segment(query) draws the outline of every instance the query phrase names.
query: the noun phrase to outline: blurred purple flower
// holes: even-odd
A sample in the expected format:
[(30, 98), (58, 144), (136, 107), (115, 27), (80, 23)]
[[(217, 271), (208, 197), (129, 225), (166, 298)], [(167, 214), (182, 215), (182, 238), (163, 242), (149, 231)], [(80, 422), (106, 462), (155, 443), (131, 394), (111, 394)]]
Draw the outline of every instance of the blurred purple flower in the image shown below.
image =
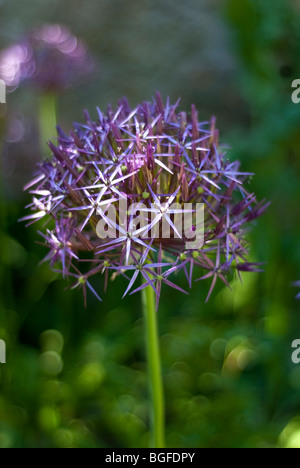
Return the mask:
[[(300, 289), (300, 281), (296, 281), (298, 282), (293, 283), (295, 287), (299, 287)], [(300, 299), (300, 292), (298, 295), (297, 293), (296, 299)]]
[(30, 33), (19, 43), (11, 46), (4, 50), (0, 54), (0, 78), (4, 80), (9, 89), (14, 90), (22, 84), (28, 82), (45, 91), (53, 91), (58, 92), (73, 86), (81, 79), (88, 76), (93, 71), (95, 64), (87, 50), (86, 46), (64, 26), (57, 24), (49, 24), (36, 29)]
[[(177, 110), (178, 104), (164, 103), (158, 93), (153, 103), (143, 103), (132, 110), (124, 98), (114, 112), (110, 107), (105, 115), (98, 108), (98, 119), (94, 122), (86, 112), (86, 124), (77, 124), (68, 137), (58, 130), (58, 145), (50, 144), (52, 159), (40, 164), (38, 176), (26, 187), (33, 194), (33, 201), (28, 207), (34, 212), (23, 219), (31, 223), (44, 219), (55, 224), (54, 230), (48, 228), (43, 237), (50, 251), (46, 258), (53, 264), (59, 262), (64, 276), (76, 277), (76, 283), (71, 287), (82, 287), (86, 295), (87, 287), (98, 297), (89, 280), (105, 272), (105, 290), (109, 277), (123, 276), (129, 283), (124, 295), (137, 292), (150, 285), (155, 291), (158, 305), (163, 284), (185, 293), (171, 277), (183, 270), (190, 288), (197, 270), (203, 271), (197, 281), (211, 278), (210, 297), (219, 278), (228, 288), (233, 273), (261, 271), (259, 264), (247, 262), (248, 250), (245, 227), (264, 212), (269, 203), (257, 203), (255, 195), (247, 193), (244, 186), (250, 174), (241, 172), (237, 161), (229, 162), (219, 143), (219, 135), (213, 118), (210, 124), (198, 122), (198, 113), (193, 105), (191, 115)], [(187, 208), (186, 202), (191, 206), (204, 205), (204, 241), (197, 248), (187, 248), (187, 234), (178, 232), (175, 221), (177, 216), (190, 216), (189, 234), (200, 228), (195, 221), (196, 210)], [(127, 207), (135, 204), (135, 214), (139, 213), (139, 222), (135, 224), (132, 213)], [(107, 238), (99, 236), (99, 223), (106, 226)], [(162, 223), (170, 230), (169, 239), (162, 235)], [(83, 275), (78, 269), (80, 265), (86, 269)], [(109, 214), (112, 209), (116, 215), (114, 220)], [(143, 281), (136, 287), (138, 278)]]

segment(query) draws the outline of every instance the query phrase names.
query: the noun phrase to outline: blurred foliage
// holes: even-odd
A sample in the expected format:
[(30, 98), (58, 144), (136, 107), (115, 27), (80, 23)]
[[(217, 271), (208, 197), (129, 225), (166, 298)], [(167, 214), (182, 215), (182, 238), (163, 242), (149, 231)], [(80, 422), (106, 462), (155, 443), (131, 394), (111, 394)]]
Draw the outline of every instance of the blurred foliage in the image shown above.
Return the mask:
[[(204, 120), (214, 113), (218, 116), (222, 140), (230, 143), (232, 157), (242, 160), (244, 169), (256, 173), (248, 189), (257, 192), (258, 197), (272, 199), (272, 206), (250, 233), (253, 261), (266, 261), (266, 272), (260, 275), (245, 275), (243, 285), (234, 284), (232, 293), (221, 287), (207, 306), (204, 302), (209, 286), (195, 287), (189, 299), (165, 289), (159, 314), (167, 412), (167, 440), (170, 447), (300, 447), (300, 368), (291, 362), (291, 342), (300, 337), (299, 308), (291, 282), (300, 278), (299, 220), (300, 172), (300, 108), (291, 102), (291, 81), (300, 77), (299, 1), (226, 0), (148, 1), (95, 0), (72, 2), (68, 0), (32, 0), (24, 9), (19, 0), (1, 0), (1, 43), (3, 47), (16, 40), (27, 29), (43, 22), (62, 22), (85, 39), (100, 62), (99, 72), (93, 83), (65, 94), (60, 101), (60, 120), (67, 131), (74, 119), (78, 121), (85, 106), (92, 112), (97, 105), (114, 104), (125, 93), (133, 104), (151, 97), (156, 89), (176, 100), (180, 94), (183, 108), (195, 102)], [(5, 115), (0, 114), (0, 128), (2, 132), (0, 260), (0, 338), (7, 342), (7, 365), (0, 365), (0, 447), (142, 447), (148, 445), (148, 395), (141, 310), (138, 296), (120, 300), (124, 286), (121, 280), (112, 283), (103, 303), (99, 305), (90, 295), (86, 310), (80, 292), (67, 290), (45, 264), (38, 266), (45, 253), (43, 247), (34, 243), (38, 238), (35, 225), (27, 230), (16, 222), (24, 213), (23, 183), (29, 178), (40, 155), (34, 92), (23, 88), (10, 95)]]

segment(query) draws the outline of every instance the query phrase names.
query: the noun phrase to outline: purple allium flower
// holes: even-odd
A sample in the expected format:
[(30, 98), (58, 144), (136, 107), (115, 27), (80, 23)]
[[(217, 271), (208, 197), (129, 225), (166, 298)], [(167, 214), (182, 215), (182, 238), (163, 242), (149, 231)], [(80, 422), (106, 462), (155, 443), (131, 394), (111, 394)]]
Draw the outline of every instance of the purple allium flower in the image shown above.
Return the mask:
[(4, 50), (0, 54), (0, 78), (4, 80), (9, 89), (15, 89), (23, 83), (29, 81), (39, 88), (43, 90), (59, 92), (74, 85), (81, 78), (89, 75), (92, 71), (94, 67), (94, 62), (88, 53), (85, 45), (64, 26), (57, 24), (45, 25), (33, 31), (29, 34), (19, 43), (11, 46)]
[[(268, 203), (257, 203), (254, 194), (246, 191), (244, 185), (250, 174), (241, 172), (239, 162), (230, 162), (219, 143), (219, 134), (214, 119), (209, 123), (198, 122), (198, 114), (194, 105), (190, 115), (177, 110), (179, 102), (172, 106), (168, 99), (165, 105), (158, 93), (153, 103), (143, 103), (132, 110), (124, 98), (114, 112), (110, 107), (105, 114), (98, 109), (98, 119), (94, 122), (86, 111), (86, 124), (76, 124), (69, 136), (58, 130), (58, 144), (49, 143), (53, 158), (39, 165), (39, 174), (27, 187), (34, 197), (29, 207), (34, 213), (23, 218), (31, 224), (44, 218), (48, 225), (42, 236), (50, 251), (46, 258), (51, 264), (60, 263), (62, 275), (77, 279), (72, 287), (82, 287), (85, 293), (88, 287), (99, 299), (98, 294), (91, 285), (90, 278), (105, 274), (105, 289), (109, 277), (123, 276), (129, 281), (125, 293), (133, 294), (149, 285), (155, 291), (158, 305), (163, 284), (183, 292), (173, 278), (176, 273), (183, 271), (189, 287), (196, 281), (212, 279), (208, 299), (219, 279), (228, 287), (233, 273), (260, 271), (260, 265), (248, 262), (247, 226), (267, 209)], [(196, 236), (197, 242), (190, 244), (190, 239)], [(184, 231), (178, 220), (184, 221)], [(197, 237), (201, 229), (202, 238)]]

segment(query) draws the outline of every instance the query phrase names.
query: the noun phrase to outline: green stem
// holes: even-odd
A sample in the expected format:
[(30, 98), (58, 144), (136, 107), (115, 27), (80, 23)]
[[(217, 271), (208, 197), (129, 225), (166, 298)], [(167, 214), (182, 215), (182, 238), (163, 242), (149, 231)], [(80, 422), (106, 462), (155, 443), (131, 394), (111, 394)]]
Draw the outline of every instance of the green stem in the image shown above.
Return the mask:
[(165, 431), (164, 396), (162, 378), (160, 353), (158, 332), (155, 291), (149, 286), (142, 290), (143, 307), (146, 329), (147, 352), (149, 379), (152, 401), (152, 415), (151, 440), (152, 448), (165, 448)]
[(57, 115), (57, 97), (56, 93), (52, 92), (47, 92), (40, 95), (39, 104), (40, 137), (41, 145), (45, 158), (49, 153), (48, 142), (53, 139), (56, 135)]
[[(5, 122), (3, 117), (0, 113), (0, 241), (2, 246), (2, 235), (4, 238), (4, 234), (6, 230), (6, 214), (7, 208), (5, 203), (4, 186), (4, 181), (3, 158), (3, 149), (4, 127)], [(0, 283), (2, 286), (5, 282), (4, 280), (6, 276), (5, 273), (5, 269), (4, 265), (0, 260)], [(5, 309), (4, 298), (4, 292), (5, 288), (3, 288), (3, 292), (0, 296), (0, 314), (1, 320), (3, 320), (2, 311), (6, 310)]]

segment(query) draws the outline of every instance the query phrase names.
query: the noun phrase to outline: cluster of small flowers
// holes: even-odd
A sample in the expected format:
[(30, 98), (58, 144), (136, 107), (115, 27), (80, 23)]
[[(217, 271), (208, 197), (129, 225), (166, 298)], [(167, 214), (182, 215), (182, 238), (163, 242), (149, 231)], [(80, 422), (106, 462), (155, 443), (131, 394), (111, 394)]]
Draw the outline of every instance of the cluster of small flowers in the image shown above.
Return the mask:
[(23, 83), (30, 83), (43, 90), (59, 92), (67, 88), (72, 87), (79, 78), (88, 76), (93, 70), (95, 64), (88, 52), (86, 46), (64, 26), (54, 24), (52, 25), (45, 25), (28, 34), (22, 41), (7, 48), (0, 53), (0, 78), (3, 79), (9, 89), (13, 90)]
[[(40, 164), (38, 176), (26, 187), (34, 197), (29, 207), (34, 213), (24, 218), (29, 224), (45, 218), (49, 224), (41, 234), (50, 251), (46, 258), (54, 268), (57, 263), (61, 264), (60, 272), (66, 277), (74, 278), (73, 288), (82, 287), (85, 295), (88, 287), (100, 300), (99, 295), (90, 282), (91, 277), (105, 274), (105, 289), (110, 275), (113, 279), (120, 274), (128, 280), (128, 286), (124, 294), (137, 292), (150, 285), (156, 293), (158, 306), (162, 283), (185, 293), (170, 277), (183, 270), (190, 288), (194, 280), (194, 273), (198, 268), (202, 273), (196, 281), (211, 278), (212, 282), (208, 295), (209, 299), (218, 278), (228, 287), (233, 271), (260, 271), (260, 265), (248, 262), (247, 241), (245, 235), (245, 227), (262, 214), (268, 205), (264, 202), (257, 203), (255, 195), (246, 191), (244, 184), (251, 174), (240, 172), (238, 161), (230, 162), (219, 145), (219, 135), (214, 118), (209, 122), (199, 123), (197, 109), (193, 106), (190, 114), (178, 111), (179, 100), (175, 105), (165, 102), (158, 93), (152, 103), (143, 103), (132, 110), (124, 97), (115, 111), (110, 106), (105, 114), (98, 109), (98, 118), (95, 122), (85, 112), (86, 124), (76, 124), (68, 137), (58, 128), (58, 144), (49, 143), (53, 158)], [(204, 204), (204, 231), (201, 247), (194, 249), (186, 249), (186, 236), (176, 232), (175, 216), (186, 214), (186, 203), (194, 205)], [(124, 213), (120, 211), (120, 200), (130, 205), (134, 204), (144, 222), (136, 225), (129, 210), (124, 222)], [(105, 223), (108, 231), (114, 228), (117, 233), (116, 238), (104, 239), (97, 236), (97, 226), (100, 220)], [(161, 225), (162, 221), (169, 226), (171, 234), (169, 238), (163, 237), (159, 226), (155, 236), (151, 235), (153, 228)], [(112, 207), (116, 213), (115, 222), (108, 214)], [(192, 230), (196, 229), (193, 220), (196, 213), (192, 210)], [(142, 282), (136, 284), (138, 277)]]

